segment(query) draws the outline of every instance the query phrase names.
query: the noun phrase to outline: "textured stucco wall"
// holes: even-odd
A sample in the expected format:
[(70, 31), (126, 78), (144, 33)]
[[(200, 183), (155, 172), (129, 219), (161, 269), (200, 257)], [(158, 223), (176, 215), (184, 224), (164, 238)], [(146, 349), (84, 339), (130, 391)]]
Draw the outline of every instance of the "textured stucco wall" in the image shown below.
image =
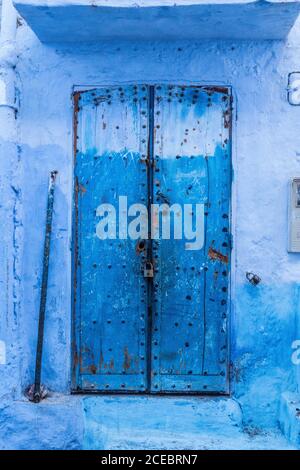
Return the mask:
[[(13, 294), (14, 303), (13, 316), (2, 315), (0, 326), (0, 339), (7, 342), (7, 365), (1, 365), (0, 398), (0, 428), (9, 436), (8, 424), (15, 420), (20, 433), (14, 441), (19, 446), (22, 433), (30, 432), (30, 425), (24, 427), (24, 422), (36, 422), (39, 413), (35, 407), (43, 406), (51, 416), (49, 428), (55, 430), (55, 416), (72, 421), (70, 406), (80, 415), (80, 398), (67, 396), (48, 405), (23, 404), (22, 412), (18, 411), (23, 399), (23, 391), (33, 380), (39, 299), (41, 280), (46, 197), (49, 171), (55, 169), (59, 171), (55, 208), (45, 336), (43, 382), (52, 390), (66, 396), (70, 390), (71, 312), (71, 232), (73, 163), (72, 152), (72, 92), (74, 86), (82, 86), (142, 82), (152, 83), (217, 84), (232, 85), (234, 94), (233, 152), (234, 175), (232, 209), (233, 226), (232, 309), (231, 357), (233, 362), (232, 393), (240, 401), (246, 425), (271, 427), (277, 425), (280, 394), (286, 391), (295, 391), (300, 384), (299, 371), (291, 362), (292, 341), (300, 338), (299, 317), (300, 295), (300, 255), (287, 253), (287, 198), (288, 178), (300, 175), (300, 107), (289, 106), (286, 98), (287, 74), (299, 69), (300, 45), (300, 27), (295, 27), (287, 42), (160, 42), (107, 42), (97, 46), (73, 46), (68, 49), (57, 45), (43, 45), (23, 21), (17, 32), (18, 63), (17, 71), (20, 106), (18, 114), (18, 163), (12, 187), (6, 195), (7, 203), (12, 211), (15, 225), (14, 240), (14, 284), (19, 290)], [(80, 447), (81, 417), (77, 421), (76, 438), (72, 434), (63, 447)], [(263, 282), (254, 288), (244, 279), (247, 270), (260, 274)], [(8, 152), (3, 171), (11, 171)], [(57, 437), (49, 438), (49, 447), (57, 447)], [(65, 439), (69, 431), (59, 429)], [(11, 397), (17, 400), (17, 405), (11, 406)], [(0, 309), (5, 313), (4, 296)]]

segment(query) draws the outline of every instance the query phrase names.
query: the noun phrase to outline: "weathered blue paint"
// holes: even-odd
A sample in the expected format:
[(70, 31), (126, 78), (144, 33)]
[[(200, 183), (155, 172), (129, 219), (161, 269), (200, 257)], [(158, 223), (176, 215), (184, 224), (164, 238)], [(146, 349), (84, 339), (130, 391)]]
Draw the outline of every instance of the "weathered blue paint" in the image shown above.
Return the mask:
[[(75, 378), (74, 388), (80, 390), (176, 392), (217, 392), (224, 393), (228, 391), (228, 280), (230, 269), (230, 238), (229, 234), (231, 170), (231, 96), (227, 89), (215, 87), (135, 86), (99, 89), (75, 95), (76, 142), (74, 239), (75, 287)], [(119, 216), (127, 217), (128, 205), (142, 204), (150, 209), (152, 203), (166, 206), (157, 216), (156, 224), (161, 222), (158, 233), (151, 233), (151, 213), (145, 221), (148, 234), (133, 240), (117, 214), (114, 234), (102, 241), (96, 236), (99, 219), (97, 208), (100, 204), (110, 204), (116, 216), (120, 203), (119, 198), (125, 196), (128, 201)], [(170, 239), (163, 239), (163, 224), (169, 224), (168, 207), (173, 213), (173, 218), (182, 217), (182, 239), (175, 239), (174, 228), (170, 232)], [(187, 203), (194, 226), (199, 224), (197, 240), (189, 240), (185, 232)], [(144, 279), (144, 268), (149, 261), (153, 267), (153, 276)], [(198, 214), (197, 204), (202, 206), (202, 211)]]
[[(154, 148), (155, 169), (154, 178), (154, 203), (161, 204), (166, 199), (170, 205), (179, 204), (183, 209), (185, 204), (191, 204), (189, 211), (194, 211), (193, 218), (202, 219), (196, 213), (196, 204), (204, 204), (204, 237), (196, 250), (197, 241), (174, 240), (174, 234), (169, 241), (161, 238), (154, 241), (154, 254), (155, 266), (154, 291), (152, 353), (153, 391), (186, 392), (228, 392), (227, 357), (228, 276), (230, 271), (229, 212), (231, 181), (231, 155), (230, 128), (231, 102), (229, 90), (210, 87), (158, 86), (155, 93), (154, 127), (155, 131)], [(181, 216), (174, 209), (174, 218)]]
[[(18, 53), (16, 65), (12, 64), (10, 49), (1, 46), (0, 65), (11, 64), (16, 69), (20, 107), (17, 116), (18, 132), (8, 135), (8, 128), (12, 123), (1, 109), (0, 144), (0, 224), (1, 228), (0, 297), (0, 340), (6, 343), (6, 364), (0, 364), (1, 432), (1, 448), (80, 448), (83, 444), (83, 427), (87, 433), (97, 428), (98, 438), (110, 425), (108, 418), (100, 420), (102, 397), (94, 397), (95, 413), (77, 406), (85, 399), (70, 394), (71, 382), (71, 219), (73, 199), (72, 182), (73, 174), (72, 91), (88, 87), (123, 86), (136, 83), (195, 84), (215, 83), (232, 87), (234, 97), (233, 129), (233, 166), (234, 172), (232, 201), (233, 239), (231, 288), (231, 359), (232, 365), (231, 394), (241, 404), (244, 425), (252, 427), (252, 434), (278, 426), (278, 419), (287, 420), (279, 414), (281, 393), (289, 391), (299, 395), (300, 367), (291, 363), (292, 341), (300, 338), (299, 309), (299, 288), (300, 270), (299, 255), (286, 253), (287, 216), (287, 182), (291, 176), (299, 176), (299, 107), (289, 105), (286, 98), (287, 75), (299, 68), (299, 52), (300, 26), (298, 21), (286, 41), (176, 41), (172, 42), (148, 41), (106, 41), (93, 45), (49, 46), (41, 43), (22, 18), (18, 28), (16, 42)], [(44, 355), (43, 382), (60, 396), (35, 405), (24, 401), (23, 391), (33, 380), (42, 267), (43, 233), (47, 193), (48, 174), (54, 167), (59, 171), (53, 223), (53, 261), (50, 265)], [(245, 444), (245, 434), (228, 442), (226, 429), (216, 441), (217, 430), (205, 441), (206, 427), (200, 427), (186, 440), (194, 445), (233, 447)], [(276, 448), (283, 444), (265, 439), (262, 433), (251, 439), (251, 447)], [(257, 287), (250, 286), (244, 275), (247, 271), (255, 272), (263, 279)], [(133, 442), (142, 449), (159, 442), (160, 430), (156, 440), (137, 439)], [(116, 401), (114, 407), (116, 421), (123, 418), (124, 402)], [(127, 443), (134, 434), (135, 421), (132, 416), (127, 428)], [(187, 405), (182, 407), (182, 422), (189, 423)], [(163, 412), (165, 402), (157, 396), (157, 413)], [(112, 441), (116, 447), (122, 440), (117, 432)], [(151, 421), (145, 424), (145, 435), (151, 433)], [(97, 446), (97, 440), (91, 438), (89, 446)], [(145, 419), (140, 406), (137, 416)], [(295, 416), (295, 407), (287, 411)], [(172, 443), (180, 437), (172, 434)], [(289, 436), (288, 426), (281, 426)], [(42, 422), (42, 430), (36, 426)]]
[[(76, 361), (79, 369), (77, 387), (81, 390), (145, 391), (147, 383), (146, 351), (147, 343), (147, 288), (142, 273), (144, 254), (137, 247), (139, 241), (128, 238), (127, 233), (121, 234), (121, 223), (117, 212), (119, 207), (119, 196), (128, 197), (128, 204), (145, 203), (147, 196), (147, 172), (146, 161), (148, 138), (148, 88), (144, 86), (125, 87), (101, 89), (80, 94), (76, 100), (78, 104), (77, 116), (78, 142), (75, 173), (76, 204), (78, 204), (75, 230), (76, 258), (76, 320), (77, 340)], [(97, 236), (97, 225), (101, 218), (96, 209), (101, 204), (111, 204), (117, 213), (116, 232), (119, 238), (100, 240)]]

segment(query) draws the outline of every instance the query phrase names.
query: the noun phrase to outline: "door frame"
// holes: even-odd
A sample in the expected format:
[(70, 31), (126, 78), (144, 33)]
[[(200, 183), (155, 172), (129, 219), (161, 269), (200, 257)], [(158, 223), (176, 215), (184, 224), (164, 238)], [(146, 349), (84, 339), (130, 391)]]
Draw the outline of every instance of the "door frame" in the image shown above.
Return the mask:
[[(72, 92), (72, 107), (71, 107), (73, 127), (72, 138), (72, 186), (71, 241), (71, 393), (74, 394), (118, 395), (167, 396), (173, 395), (178, 396), (226, 396), (231, 394), (232, 378), (231, 370), (232, 366), (231, 357), (232, 341), (233, 337), (232, 326), (232, 300), (235, 289), (235, 284), (234, 280), (236, 275), (234, 267), (236, 258), (236, 249), (233, 241), (235, 233), (235, 229), (236, 185), (233, 177), (236, 164), (236, 149), (232, 142), (235, 137), (236, 109), (235, 104), (237, 100), (231, 85), (221, 84), (217, 84), (207, 81), (203, 82), (177, 81), (166, 81), (160, 80), (151, 82), (139, 81), (134, 81), (126, 83), (99, 84), (87, 86), (74, 86)], [(79, 189), (75, 177), (75, 173), (77, 150), (77, 130), (79, 106), (79, 98), (82, 93), (95, 89), (109, 87), (114, 87), (130, 85), (139, 85), (142, 84), (153, 87), (161, 85), (170, 85), (190, 87), (200, 87), (212, 89), (214, 91), (226, 91), (230, 97), (231, 103), (229, 124), (230, 152), (231, 172), (229, 210), (229, 225), (231, 242), (230, 251), (231, 262), (228, 274), (227, 334), (227, 379), (226, 384), (227, 390), (224, 392), (198, 391), (184, 392), (164, 392), (154, 393), (150, 391), (136, 391), (120, 390), (116, 391), (86, 390), (82, 390), (78, 385), (79, 370), (80, 318), (78, 304), (76, 303), (78, 287), (77, 278), (78, 244), (78, 199)]]

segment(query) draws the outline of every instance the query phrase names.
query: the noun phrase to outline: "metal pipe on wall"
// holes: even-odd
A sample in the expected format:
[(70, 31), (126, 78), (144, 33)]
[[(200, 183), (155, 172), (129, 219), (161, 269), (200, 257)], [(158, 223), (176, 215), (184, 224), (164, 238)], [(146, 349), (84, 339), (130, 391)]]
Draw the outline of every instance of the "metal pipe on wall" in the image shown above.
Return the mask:
[(5, 356), (2, 352), (0, 395), (13, 392), (15, 390), (21, 391), (19, 372), (19, 360), (16, 351), (17, 347), (19, 291), (18, 286), (19, 282), (17, 252), (20, 246), (18, 228), (19, 224), (18, 205), (20, 195), (19, 186), (19, 170), (17, 136), (16, 81), (16, 66), (17, 60), (16, 45), (17, 15), (16, 11), (11, 0), (2, 0), (2, 8), (0, 42), (0, 221), (1, 233), (0, 256), (0, 309), (1, 313), (0, 328), (0, 340)]
[[(15, 68), (17, 60), (16, 47), (15, 41), (17, 25), (17, 13), (12, 3), (12, 0), (3, 0), (2, 3), (1, 29), (0, 40), (0, 119), (5, 118), (6, 119), (10, 117), (15, 118), (16, 105), (15, 100)], [(7, 137), (7, 130), (5, 125), (3, 130), (1, 131), (5, 133), (5, 137)]]

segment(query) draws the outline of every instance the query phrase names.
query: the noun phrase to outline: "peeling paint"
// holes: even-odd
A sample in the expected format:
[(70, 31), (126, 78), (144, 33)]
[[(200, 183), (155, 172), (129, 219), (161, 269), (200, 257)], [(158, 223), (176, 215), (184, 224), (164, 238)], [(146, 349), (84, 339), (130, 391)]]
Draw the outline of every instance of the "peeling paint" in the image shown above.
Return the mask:
[(222, 262), (223, 263), (227, 264), (228, 262), (228, 256), (226, 255), (224, 255), (220, 252), (216, 250), (211, 247), (210, 247), (208, 251), (208, 256), (213, 260), (217, 260)]

